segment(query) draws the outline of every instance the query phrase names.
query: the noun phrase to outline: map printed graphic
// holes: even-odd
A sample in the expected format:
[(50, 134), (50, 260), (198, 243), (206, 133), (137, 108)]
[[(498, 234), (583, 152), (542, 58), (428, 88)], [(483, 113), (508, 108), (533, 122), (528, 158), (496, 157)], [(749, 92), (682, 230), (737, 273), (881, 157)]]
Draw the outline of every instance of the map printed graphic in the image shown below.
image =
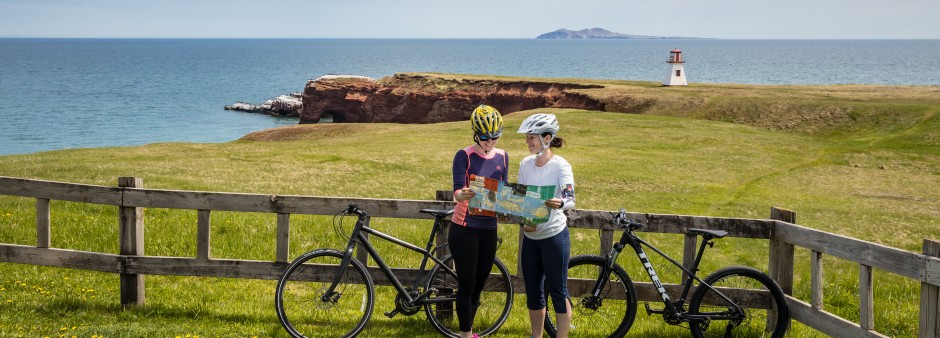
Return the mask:
[(531, 225), (545, 223), (550, 215), (550, 209), (544, 205), (545, 201), (554, 197), (555, 186), (537, 186), (512, 183), (503, 183), (496, 179), (470, 175), (469, 188), (475, 192), (475, 196), (469, 202), (470, 214), (496, 216), (507, 222)]

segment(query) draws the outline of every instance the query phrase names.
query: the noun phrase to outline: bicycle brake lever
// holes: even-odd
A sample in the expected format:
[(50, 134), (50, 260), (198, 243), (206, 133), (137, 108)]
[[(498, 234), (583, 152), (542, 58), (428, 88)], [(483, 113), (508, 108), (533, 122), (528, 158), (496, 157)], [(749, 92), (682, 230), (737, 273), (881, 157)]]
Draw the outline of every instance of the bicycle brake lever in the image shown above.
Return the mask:
[(613, 212), (610, 213), (613, 219), (614, 223), (615, 224), (619, 225), (624, 224), (623, 222), (625, 219), (625, 209), (621, 208), (618, 214)]

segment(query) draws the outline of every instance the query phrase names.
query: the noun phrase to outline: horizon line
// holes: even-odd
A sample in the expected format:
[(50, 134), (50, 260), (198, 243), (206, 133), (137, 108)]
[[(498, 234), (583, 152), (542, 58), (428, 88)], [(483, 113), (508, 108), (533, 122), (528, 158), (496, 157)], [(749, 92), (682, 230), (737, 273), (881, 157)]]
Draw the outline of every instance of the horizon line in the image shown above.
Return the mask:
[(0, 39), (110, 39), (116, 40), (121, 39), (151, 39), (155, 40), (164, 39), (199, 40), (229, 40), (244, 39), (267, 40), (284, 40), (293, 39), (300, 40), (309, 39), (338, 40), (342, 39), (355, 40), (485, 40), (553, 40), (572, 41), (595, 40), (707, 40), (940, 40), (940, 38), (848, 38), (827, 37), (807, 38), (726, 38), (704, 37), (670, 37), (666, 36), (646, 38), (600, 38), (578, 39), (541, 39), (534, 37), (273, 37), (269, 36), (263, 37), (190, 37), (168, 36), (164, 37), (154, 36), (125, 37), (111, 36), (87, 37), (50, 36), (0, 36)]

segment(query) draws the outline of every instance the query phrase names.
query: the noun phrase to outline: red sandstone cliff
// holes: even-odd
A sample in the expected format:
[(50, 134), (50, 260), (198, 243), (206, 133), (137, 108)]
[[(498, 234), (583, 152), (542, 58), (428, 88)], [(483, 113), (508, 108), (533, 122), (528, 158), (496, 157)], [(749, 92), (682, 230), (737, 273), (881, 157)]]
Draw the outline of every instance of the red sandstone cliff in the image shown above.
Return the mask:
[(368, 122), (427, 123), (466, 120), (473, 108), (482, 102), (495, 107), (504, 114), (541, 107), (569, 108), (604, 111), (605, 104), (581, 94), (566, 91), (570, 89), (600, 88), (596, 86), (548, 82), (450, 79), (429, 75), (397, 74), (392, 77), (377, 81), (359, 78), (323, 78), (308, 82), (302, 95), (303, 106), (300, 116), (300, 123), (318, 123), (322, 117), (331, 116), (334, 122)]

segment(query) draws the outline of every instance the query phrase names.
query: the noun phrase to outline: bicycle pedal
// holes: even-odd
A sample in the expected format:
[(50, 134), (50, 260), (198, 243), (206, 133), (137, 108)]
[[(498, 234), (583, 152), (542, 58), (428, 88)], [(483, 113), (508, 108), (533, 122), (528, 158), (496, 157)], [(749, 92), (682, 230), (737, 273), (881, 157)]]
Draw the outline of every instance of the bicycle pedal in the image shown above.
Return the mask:
[(664, 310), (655, 310), (650, 307), (649, 303), (644, 303), (646, 311), (648, 316), (654, 314), (663, 314), (664, 312)]
[(389, 312), (384, 313), (385, 316), (389, 318), (392, 318), (399, 313), (399, 310), (397, 309), (395, 309)]

